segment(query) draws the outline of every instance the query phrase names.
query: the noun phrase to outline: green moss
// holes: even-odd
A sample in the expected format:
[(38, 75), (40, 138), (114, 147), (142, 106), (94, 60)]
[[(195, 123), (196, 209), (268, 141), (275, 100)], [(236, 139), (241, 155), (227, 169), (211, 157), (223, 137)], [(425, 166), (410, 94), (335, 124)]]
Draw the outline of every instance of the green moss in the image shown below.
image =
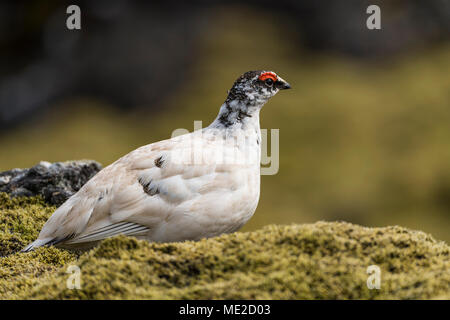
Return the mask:
[(15, 198), (11, 198), (5, 193), (0, 193), (0, 256), (4, 256), (20, 250), (28, 243), (36, 239), (40, 230), (47, 219), (55, 209), (55, 207), (47, 206), (41, 197), (33, 197), (29, 198), (25, 197)]
[[(55, 248), (41, 248), (34, 252), (24, 254), (17, 251), (36, 237), (42, 225), (54, 209), (45, 205), (40, 198), (10, 199), (6, 194), (0, 194), (0, 236), (2, 255), (0, 259), (0, 299), (228, 299), (370, 299), (374, 298), (403, 299), (450, 299), (450, 263), (449, 246), (424, 233), (399, 227), (368, 228), (341, 222), (319, 222), (314, 224), (282, 226), (271, 225), (257, 231), (245, 233), (236, 233), (196, 242), (170, 243), (150, 243), (122, 236), (103, 241), (98, 247), (81, 255)], [(375, 264), (381, 268), (381, 290), (369, 290), (366, 285), (368, 266)], [(67, 290), (67, 268), (71, 265), (79, 266), (81, 271), (81, 290)]]
[(23, 297), (34, 286), (42, 279), (55, 273), (65, 264), (72, 260), (75, 260), (76, 254), (52, 248), (40, 249), (28, 255), (17, 253), (27, 244), (35, 239), (43, 225), (55, 208), (44, 203), (42, 197), (28, 198), (10, 198), (6, 193), (0, 193), (0, 299), (12, 299)]

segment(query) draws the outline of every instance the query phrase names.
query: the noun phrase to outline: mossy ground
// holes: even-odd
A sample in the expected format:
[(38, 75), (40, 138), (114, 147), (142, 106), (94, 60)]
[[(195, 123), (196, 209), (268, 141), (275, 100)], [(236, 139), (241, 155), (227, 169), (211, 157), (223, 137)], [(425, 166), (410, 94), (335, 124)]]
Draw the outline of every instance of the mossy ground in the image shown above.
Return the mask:
[[(10, 199), (6, 194), (0, 194), (0, 299), (382, 299), (450, 299), (450, 250), (447, 244), (435, 240), (427, 234), (399, 227), (367, 228), (343, 222), (319, 222), (314, 224), (282, 226), (271, 225), (253, 232), (231, 234), (196, 242), (170, 243), (164, 244), (147, 242), (121, 236), (104, 241), (94, 250), (80, 254), (54, 248), (41, 248), (34, 252), (24, 254), (16, 252), (36, 237), (42, 225), (54, 209), (44, 204), (41, 198)], [(368, 266), (375, 264), (381, 268), (381, 290), (369, 290), (366, 285)], [(67, 289), (67, 268), (71, 265), (77, 265), (81, 271), (81, 290)]]

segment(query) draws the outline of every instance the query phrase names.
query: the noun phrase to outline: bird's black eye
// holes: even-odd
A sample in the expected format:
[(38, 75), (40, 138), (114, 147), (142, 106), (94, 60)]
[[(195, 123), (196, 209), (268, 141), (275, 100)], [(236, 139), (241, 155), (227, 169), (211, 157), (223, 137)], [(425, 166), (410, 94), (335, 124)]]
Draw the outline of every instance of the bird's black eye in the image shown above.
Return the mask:
[(269, 78), (268, 77), (265, 81), (265, 84), (270, 87), (272, 86), (274, 82), (273, 79)]

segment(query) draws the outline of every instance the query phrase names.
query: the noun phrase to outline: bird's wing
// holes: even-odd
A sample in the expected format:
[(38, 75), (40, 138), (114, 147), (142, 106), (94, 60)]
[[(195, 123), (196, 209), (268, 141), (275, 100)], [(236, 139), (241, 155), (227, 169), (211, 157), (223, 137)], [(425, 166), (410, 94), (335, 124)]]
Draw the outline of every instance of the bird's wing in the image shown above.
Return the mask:
[(120, 222), (107, 225), (103, 227), (96, 229), (89, 233), (79, 236), (75, 238), (64, 241), (64, 244), (75, 244), (89, 242), (94, 242), (117, 235), (121, 234), (126, 235), (140, 235), (145, 233), (150, 229), (147, 227), (139, 224), (128, 222)]

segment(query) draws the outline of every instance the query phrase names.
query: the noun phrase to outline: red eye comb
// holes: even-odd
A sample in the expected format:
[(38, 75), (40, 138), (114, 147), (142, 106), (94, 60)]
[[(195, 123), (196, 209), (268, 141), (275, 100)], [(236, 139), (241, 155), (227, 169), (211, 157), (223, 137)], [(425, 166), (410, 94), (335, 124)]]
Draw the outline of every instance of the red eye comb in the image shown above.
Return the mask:
[(259, 76), (259, 80), (264, 81), (269, 78), (273, 80), (274, 82), (277, 81), (277, 75), (275, 73), (271, 72), (266, 72), (264, 73)]

